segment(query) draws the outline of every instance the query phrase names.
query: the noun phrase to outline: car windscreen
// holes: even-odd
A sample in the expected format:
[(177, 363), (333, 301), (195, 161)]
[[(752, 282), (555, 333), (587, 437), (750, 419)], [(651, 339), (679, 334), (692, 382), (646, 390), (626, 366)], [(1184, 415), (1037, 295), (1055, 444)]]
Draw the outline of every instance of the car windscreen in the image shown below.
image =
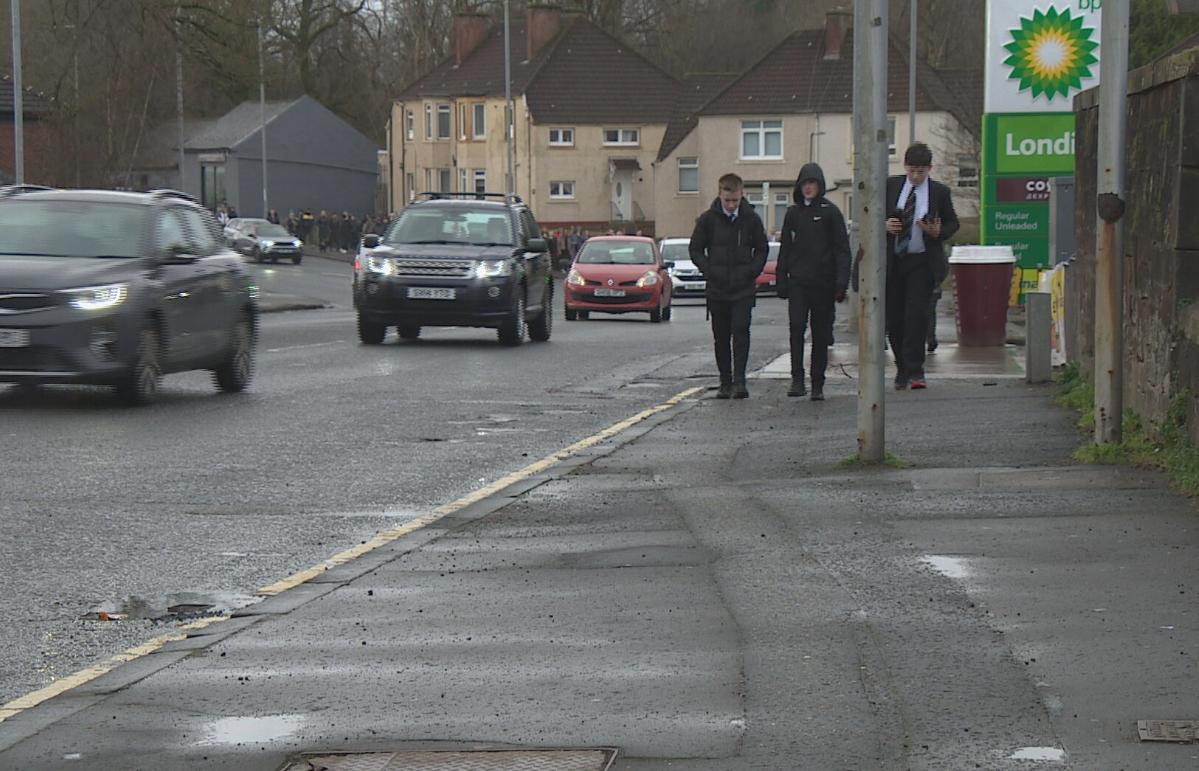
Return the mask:
[(390, 246), (409, 244), (455, 244), (485, 246), (496, 245), (500, 246), (511, 245), (513, 241), (511, 219), (507, 211), (494, 208), (485, 209), (441, 208), (434, 206), (418, 206), (403, 211), (384, 238), (383, 243)]
[(690, 260), (689, 243), (673, 243), (661, 246), (661, 252), (664, 260), (671, 261)]
[(580, 252), (577, 262), (584, 264), (654, 264), (654, 254), (652, 246), (648, 243), (642, 242), (612, 242), (588, 241)]
[(133, 258), (140, 256), (146, 211), (145, 207), (129, 204), (71, 200), (12, 200), (0, 202), (0, 258), (14, 256), (119, 257)]
[(292, 238), (291, 234), (282, 226), (274, 224), (264, 224), (255, 227), (256, 235), (262, 238), (283, 239), (288, 239)]

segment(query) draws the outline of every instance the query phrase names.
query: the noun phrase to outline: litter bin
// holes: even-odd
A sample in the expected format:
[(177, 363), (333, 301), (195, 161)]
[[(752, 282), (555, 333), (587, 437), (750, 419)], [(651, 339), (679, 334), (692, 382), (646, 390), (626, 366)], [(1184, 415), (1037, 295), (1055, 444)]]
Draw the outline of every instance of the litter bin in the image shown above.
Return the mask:
[(1015, 257), (1010, 246), (954, 246), (948, 261), (952, 278), (958, 338), (958, 345), (970, 347), (1003, 346), (1006, 340), (1006, 326)]

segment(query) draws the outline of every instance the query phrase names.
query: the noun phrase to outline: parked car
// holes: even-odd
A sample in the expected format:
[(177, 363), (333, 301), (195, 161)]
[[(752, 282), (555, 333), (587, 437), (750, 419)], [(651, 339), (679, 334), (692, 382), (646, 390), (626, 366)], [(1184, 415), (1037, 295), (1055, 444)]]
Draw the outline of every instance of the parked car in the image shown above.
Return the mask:
[(763, 270), (756, 279), (756, 289), (759, 294), (774, 294), (777, 288), (777, 268), (780, 246), (780, 242), (770, 242), (767, 260)]
[(660, 243), (660, 252), (670, 274), (672, 286), (673, 297), (704, 296), (706, 289), (706, 280), (690, 258), (689, 251), (690, 238), (664, 238)]
[(211, 369), (217, 389), (238, 393), (247, 387), (253, 372), (258, 322), (257, 290), (240, 257), (224, 245), (220, 228), (213, 215), (185, 194), (168, 190), (139, 193), (98, 190), (56, 190), (26, 186), (0, 187), (0, 382), (36, 385), (78, 383), (114, 386), (122, 401), (144, 405), (155, 398), (161, 375), (188, 370)]
[(424, 326), (463, 326), (495, 328), (500, 344), (518, 346), (528, 337), (535, 341), (549, 341), (552, 329), (554, 287), (547, 244), (530, 209), (515, 195), (484, 193), (424, 193), (405, 207), (383, 236), (366, 234), (354, 266), (353, 295), (358, 317), (359, 341), (373, 346), (383, 342), (388, 326), (395, 326), (401, 339), (416, 339)]
[(652, 322), (657, 323), (671, 318), (672, 281), (654, 239), (634, 236), (601, 236), (588, 239), (576, 257), (565, 279), (565, 318), (569, 321), (587, 317), (591, 311), (611, 313), (648, 312)]
[(231, 237), (231, 248), (258, 263), (269, 261), (275, 263), (282, 259), (289, 260), (294, 264), (300, 264), (303, 256), (301, 241), (286, 230), (283, 226), (263, 220), (253, 219), (232, 220), (226, 228), (227, 237)]

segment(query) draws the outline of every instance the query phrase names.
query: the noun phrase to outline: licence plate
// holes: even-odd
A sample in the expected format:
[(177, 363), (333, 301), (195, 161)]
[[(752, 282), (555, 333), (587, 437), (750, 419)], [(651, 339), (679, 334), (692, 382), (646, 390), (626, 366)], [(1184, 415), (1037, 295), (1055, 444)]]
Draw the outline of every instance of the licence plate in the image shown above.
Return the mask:
[(0, 347), (10, 348), (25, 347), (29, 346), (30, 342), (30, 334), (28, 330), (20, 329), (0, 329)]
[(409, 287), (407, 291), (408, 299), (452, 300), (456, 299), (456, 290), (452, 288)]
[(616, 289), (598, 288), (594, 290), (594, 295), (598, 297), (626, 297), (626, 290), (622, 289)]
[(685, 290), (701, 290), (705, 289), (705, 284), (700, 282), (692, 282), (688, 283), (684, 283), (681, 287)]

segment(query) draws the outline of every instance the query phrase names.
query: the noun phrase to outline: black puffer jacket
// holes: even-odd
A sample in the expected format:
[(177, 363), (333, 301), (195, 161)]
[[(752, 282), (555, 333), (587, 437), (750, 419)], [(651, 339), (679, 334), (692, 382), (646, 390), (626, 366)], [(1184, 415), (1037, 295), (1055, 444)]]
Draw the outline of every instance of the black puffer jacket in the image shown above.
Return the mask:
[(769, 249), (763, 223), (751, 204), (743, 198), (736, 219), (731, 221), (723, 212), (722, 202), (718, 196), (709, 209), (699, 216), (689, 244), (690, 257), (706, 279), (706, 297), (714, 300), (729, 301), (756, 297), (756, 279), (765, 267)]
[[(784, 291), (796, 286), (806, 286), (832, 289), (839, 294), (846, 291), (850, 275), (850, 250), (844, 218), (837, 206), (824, 197), (825, 185), (823, 172), (819, 164), (809, 163), (802, 168), (793, 193), (795, 204), (789, 207), (784, 218), (777, 271), (778, 286)], [(805, 205), (801, 184), (809, 179), (819, 183), (819, 193), (811, 203)]]

